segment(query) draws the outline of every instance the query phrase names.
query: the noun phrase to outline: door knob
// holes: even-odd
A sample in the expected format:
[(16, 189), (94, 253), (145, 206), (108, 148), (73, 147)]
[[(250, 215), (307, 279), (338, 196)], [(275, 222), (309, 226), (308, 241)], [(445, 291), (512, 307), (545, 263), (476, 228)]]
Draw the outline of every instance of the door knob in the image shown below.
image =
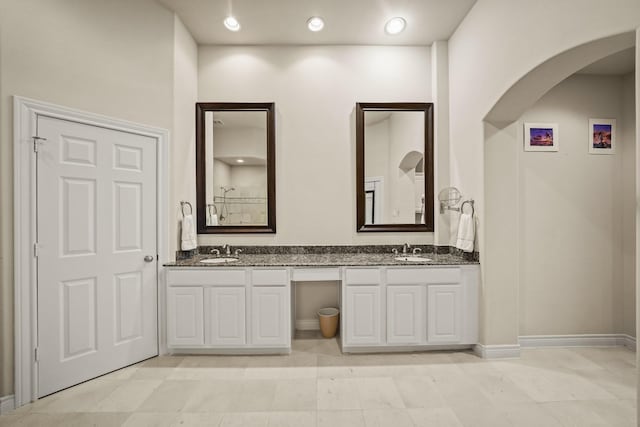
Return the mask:
[(144, 261), (148, 263), (153, 261), (154, 259), (155, 258), (151, 255), (148, 255), (144, 257)]

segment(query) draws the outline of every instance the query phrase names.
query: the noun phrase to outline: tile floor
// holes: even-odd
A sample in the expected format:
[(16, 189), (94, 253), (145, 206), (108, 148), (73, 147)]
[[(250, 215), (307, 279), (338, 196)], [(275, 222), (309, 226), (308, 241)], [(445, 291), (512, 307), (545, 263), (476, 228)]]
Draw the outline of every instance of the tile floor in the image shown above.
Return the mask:
[(532, 426), (536, 427), (573, 426), (636, 426), (636, 372), (635, 353), (623, 348), (524, 349), (521, 359), (493, 361), (482, 360), (469, 352), (440, 352), (376, 355), (342, 355), (335, 340), (306, 339), (295, 340), (292, 354), (287, 356), (183, 356), (154, 358), (47, 397), (0, 418), (0, 426), (169, 426), (352, 427), (467, 426), (471, 427)]

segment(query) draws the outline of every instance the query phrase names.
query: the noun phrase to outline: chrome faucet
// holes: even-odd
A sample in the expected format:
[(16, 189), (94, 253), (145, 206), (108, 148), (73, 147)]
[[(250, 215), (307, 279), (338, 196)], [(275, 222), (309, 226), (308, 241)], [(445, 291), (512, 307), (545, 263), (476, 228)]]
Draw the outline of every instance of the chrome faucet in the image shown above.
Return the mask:
[(406, 242), (403, 246), (403, 250), (402, 251), (403, 255), (407, 255), (408, 250), (411, 248), (411, 245), (407, 243)]
[(422, 249), (417, 247), (413, 249), (413, 255), (417, 255), (418, 253), (422, 253)]
[(394, 248), (393, 247), (392, 252), (396, 257), (398, 254), (398, 249)]
[(231, 248), (229, 244), (224, 244), (222, 247), (223, 250), (225, 250), (227, 256), (230, 256), (231, 254)]
[(234, 254), (237, 258), (240, 254), (241, 253), (244, 251), (241, 249), (236, 249), (234, 252)]
[(212, 248), (210, 251), (210, 254), (215, 254), (217, 256), (221, 255), (220, 254), (220, 250), (216, 248)]

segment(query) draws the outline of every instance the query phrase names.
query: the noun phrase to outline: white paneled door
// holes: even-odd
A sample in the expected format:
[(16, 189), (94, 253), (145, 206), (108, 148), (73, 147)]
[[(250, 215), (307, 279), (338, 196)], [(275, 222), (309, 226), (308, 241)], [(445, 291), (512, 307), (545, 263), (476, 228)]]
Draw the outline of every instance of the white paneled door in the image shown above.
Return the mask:
[(40, 116), (37, 120), (38, 137), (47, 139), (39, 143), (37, 157), (37, 250), (38, 376), (38, 397), (43, 396), (150, 357), (157, 355), (157, 315), (156, 140), (150, 137), (63, 120)]

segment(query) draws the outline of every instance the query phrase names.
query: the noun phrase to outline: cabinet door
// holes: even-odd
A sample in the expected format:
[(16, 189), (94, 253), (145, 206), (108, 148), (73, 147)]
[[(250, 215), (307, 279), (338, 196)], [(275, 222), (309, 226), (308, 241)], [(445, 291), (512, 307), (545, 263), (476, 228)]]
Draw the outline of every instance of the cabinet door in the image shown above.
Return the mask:
[(392, 344), (418, 344), (424, 340), (423, 323), (423, 286), (414, 285), (412, 286), (389, 286), (387, 289), (387, 343)]
[(245, 308), (246, 303), (245, 298), (246, 292), (244, 287), (213, 287), (205, 289), (205, 344), (215, 346), (244, 345), (246, 341)]
[(252, 344), (256, 346), (288, 346), (290, 341), (289, 334), (290, 334), (287, 321), (289, 315), (289, 311), (287, 301), (287, 297), (289, 290), (287, 287), (255, 287), (251, 289), (252, 295), (251, 319), (252, 331)]
[(460, 284), (450, 284), (446, 285), (428, 285), (428, 343), (455, 343), (461, 341), (462, 323), (462, 288)]
[(203, 314), (203, 287), (169, 287), (167, 298), (167, 327), (168, 335), (167, 340), (169, 346), (177, 346), (200, 345), (204, 344), (204, 340), (203, 325), (204, 321)]
[(346, 293), (345, 321), (346, 333), (346, 341), (347, 345), (361, 345), (366, 344), (373, 345), (377, 345), (381, 343), (380, 330), (380, 286), (347, 286)]

